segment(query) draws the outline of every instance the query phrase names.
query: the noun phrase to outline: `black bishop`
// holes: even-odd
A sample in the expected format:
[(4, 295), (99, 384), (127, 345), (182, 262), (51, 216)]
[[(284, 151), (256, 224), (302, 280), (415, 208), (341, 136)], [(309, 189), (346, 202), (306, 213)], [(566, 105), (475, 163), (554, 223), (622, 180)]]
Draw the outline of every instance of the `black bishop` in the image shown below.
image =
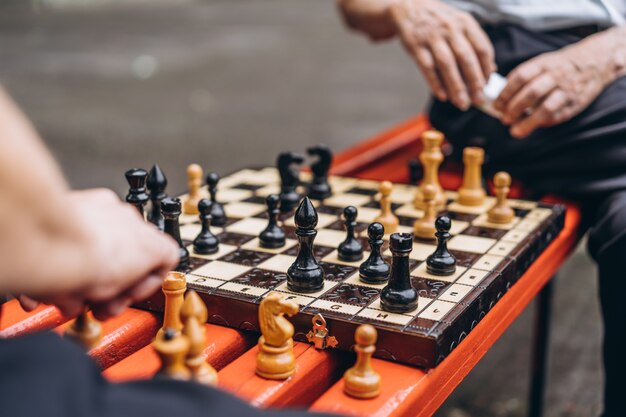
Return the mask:
[(300, 293), (311, 293), (319, 291), (324, 287), (324, 272), (320, 265), (316, 261), (313, 251), (313, 243), (318, 231), (315, 230), (318, 220), (318, 215), (309, 197), (305, 197), (300, 204), (296, 211), (294, 219), (296, 227), (295, 231), (299, 244), (299, 250), (295, 262), (288, 268), (287, 275), (287, 286), (289, 290)]

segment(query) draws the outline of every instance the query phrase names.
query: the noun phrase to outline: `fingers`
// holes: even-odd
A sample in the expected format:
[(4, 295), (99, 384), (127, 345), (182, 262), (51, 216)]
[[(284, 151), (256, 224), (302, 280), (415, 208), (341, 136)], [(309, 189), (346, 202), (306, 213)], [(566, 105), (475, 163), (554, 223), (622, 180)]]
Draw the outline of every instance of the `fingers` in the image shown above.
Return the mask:
[(476, 21), (474, 18), (467, 18), (466, 21), (465, 35), (472, 46), (475, 53), (480, 63), (483, 73), (484, 78), (488, 79), (490, 74), (496, 71), (497, 67), (495, 63), (495, 52), (492, 43), (484, 31)]
[(432, 55), (428, 49), (421, 47), (417, 47), (414, 53), (414, 57), (433, 93), (440, 101), (447, 101), (448, 96), (437, 71), (434, 59)]
[(569, 101), (565, 93), (560, 90), (554, 90), (530, 115), (515, 123), (511, 128), (511, 135), (518, 138), (526, 137), (539, 128), (552, 126), (558, 124), (571, 117), (571, 113), (568, 108)]
[(34, 310), (38, 307), (40, 303), (37, 301), (27, 296), (22, 294), (17, 297), (17, 299), (20, 305), (24, 311), (29, 312), (33, 311)]
[(435, 38), (430, 45), (430, 51), (434, 58), (439, 73), (443, 81), (448, 97), (455, 106), (466, 111), (470, 104), (468, 92), (464, 81), (461, 76), (455, 57), (448, 43), (442, 38)]
[(455, 55), (456, 61), (460, 69), (471, 96), (473, 102), (478, 105), (484, 101), (484, 97), (482, 93), (486, 80), (477, 55), (467, 52), (472, 50), (472, 47), (467, 39), (459, 34), (454, 34), (450, 40), (450, 45)]
[(521, 88), (539, 75), (542, 70), (541, 66), (531, 60), (519, 66), (510, 73), (507, 78), (507, 84), (494, 103), (494, 108), (499, 111), (504, 111), (512, 98), (517, 95)]
[(502, 122), (506, 124), (510, 124), (515, 122), (523, 116), (524, 112), (528, 109), (533, 109), (541, 103), (557, 86), (557, 85), (552, 75), (546, 73), (539, 76), (528, 83), (520, 89), (518, 93), (511, 98), (508, 103), (502, 117)]

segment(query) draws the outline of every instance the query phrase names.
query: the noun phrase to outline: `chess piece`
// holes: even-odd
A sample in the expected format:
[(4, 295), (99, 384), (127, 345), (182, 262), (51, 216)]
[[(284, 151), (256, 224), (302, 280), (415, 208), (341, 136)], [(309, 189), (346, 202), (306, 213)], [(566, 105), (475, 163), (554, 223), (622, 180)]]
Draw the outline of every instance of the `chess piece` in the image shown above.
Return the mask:
[(189, 265), (189, 253), (182, 241), (180, 234), (179, 218), (181, 214), (181, 204), (180, 199), (168, 197), (161, 201), (162, 214), (164, 218), (164, 232), (171, 236), (179, 245), (179, 263), (176, 269), (183, 272)]
[(378, 284), (385, 282), (389, 279), (390, 271), (390, 265), (386, 263), (381, 254), (381, 248), (383, 244), (383, 238), (385, 231), (384, 226), (380, 223), (376, 222), (368, 225), (368, 234), (370, 250), (370, 256), (359, 266), (359, 275), (361, 280), (367, 283)]
[(308, 196), (313, 199), (322, 200), (331, 196), (332, 192), (331, 186), (328, 182), (328, 174), (332, 161), (332, 154), (328, 146), (320, 144), (306, 149), (309, 156), (317, 156), (318, 160), (310, 167), (313, 174), (312, 182), (308, 186)]
[(355, 333), (355, 340), (356, 344), (354, 348), (357, 356), (355, 365), (344, 373), (344, 391), (346, 394), (356, 398), (363, 399), (373, 398), (379, 395), (380, 391), (381, 378), (379, 374), (373, 370), (371, 360), (372, 356), (376, 349), (375, 345), (377, 338), (377, 331), (372, 325), (365, 324), (359, 326)]
[(191, 379), (191, 373), (185, 364), (185, 360), (190, 347), (189, 339), (173, 329), (169, 328), (163, 332), (162, 336), (158, 336), (153, 343), (153, 347), (160, 359), (161, 363), (161, 368), (156, 372), (155, 378), (167, 378), (177, 380), (186, 381)]
[(201, 222), (202, 227), (200, 232), (193, 241), (194, 252), (198, 254), (207, 255), (216, 253), (219, 249), (219, 240), (217, 236), (212, 233), (210, 228), (212, 221), (211, 210), (212, 212), (212, 203), (207, 199), (201, 199), (198, 204), (199, 217)]
[(99, 344), (102, 338), (102, 325), (89, 314), (87, 307), (83, 310), (66, 330), (64, 335), (67, 339), (71, 340), (81, 346), (86, 350), (90, 350), (94, 347)]
[(167, 275), (162, 284), (162, 291), (164, 295), (165, 301), (163, 320), (163, 325), (157, 333), (157, 338), (163, 337), (165, 330), (169, 329), (173, 331), (177, 334), (182, 330), (183, 325), (180, 319), (180, 312), (183, 304), (185, 291), (186, 291), (186, 281), (185, 274), (180, 272), (172, 271), (167, 273)]
[(147, 216), (148, 221), (156, 225), (159, 230), (163, 230), (164, 226), (164, 220), (161, 211), (161, 201), (168, 196), (165, 192), (167, 184), (167, 179), (159, 166), (155, 164), (150, 171), (147, 178), (147, 187), (150, 192), (151, 209)]
[(212, 225), (217, 226), (224, 226), (227, 220), (225, 212), (223, 207), (221, 203), (217, 201), (217, 188), (220, 178), (219, 174), (212, 172), (207, 175), (206, 180), (211, 201), (212, 205), (211, 214), (212, 221)]
[(200, 297), (195, 291), (191, 290), (186, 296), (180, 313), (180, 317), (183, 323), (183, 327), (182, 334), (187, 337), (189, 344), (189, 348), (185, 362), (188, 368), (191, 372), (191, 378), (200, 384), (213, 386), (217, 385), (217, 373), (213, 367), (207, 363), (206, 359), (203, 354), (206, 341), (206, 330), (204, 324), (208, 318), (208, 314), (206, 306)]
[(305, 197), (300, 204), (295, 214), (294, 220), (296, 227), (295, 231), (299, 244), (298, 254), (295, 261), (289, 268), (287, 272), (287, 285), (289, 290), (300, 293), (313, 293), (322, 289), (324, 285), (324, 272), (316, 260), (313, 251), (313, 245), (315, 237), (318, 233), (315, 229), (318, 221), (318, 216), (316, 211), (309, 198)]
[(268, 225), (259, 235), (259, 243), (261, 247), (268, 248), (280, 248), (286, 244), (286, 240), (285, 233), (278, 223), (279, 210), (278, 206), (280, 199), (278, 195), (272, 194), (266, 198), (266, 202), (268, 209)]
[(496, 203), (488, 212), (488, 221), (492, 223), (503, 224), (509, 223), (515, 218), (515, 213), (508, 203), (507, 197), (510, 190), (511, 178), (509, 174), (505, 172), (497, 172), (494, 177), (494, 186), (496, 198)]
[(422, 179), (423, 173), (422, 167), (418, 159), (412, 159), (408, 161), (409, 178), (410, 184), (414, 185), (418, 185), (420, 180)]
[(393, 186), (391, 182), (387, 181), (383, 181), (380, 185), (379, 189), (381, 197), (380, 198), (380, 206), (381, 212), (379, 216), (375, 218), (375, 221), (381, 223), (384, 227), (386, 233), (390, 234), (396, 232), (399, 224), (399, 221), (392, 211), (391, 200), (390, 196), (393, 190)]
[(435, 202), (438, 209), (443, 209), (446, 202), (442, 187), (439, 183), (438, 174), (439, 167), (443, 161), (444, 156), (441, 150), (441, 146), (444, 138), (441, 132), (434, 130), (428, 130), (421, 134), (421, 138), (423, 145), (423, 149), (419, 157), (423, 170), (424, 174), (420, 185), (416, 191), (414, 202), (414, 206), (419, 209), (423, 209), (423, 188), (426, 184), (430, 184), (434, 186), (436, 190)]
[(430, 240), (434, 240), (436, 231), (435, 227), (435, 223), (437, 215), (437, 211), (435, 199), (436, 189), (430, 184), (426, 184), (423, 189), (423, 200), (425, 207), (425, 211), (423, 217), (415, 221), (414, 226), (414, 235), (418, 238)]
[(338, 245), (338, 258), (343, 261), (348, 262), (353, 262), (361, 260), (363, 257), (363, 248), (361, 242), (355, 238), (356, 219), (358, 214), (356, 207), (352, 206), (347, 206), (344, 210), (344, 223), (346, 231), (346, 239)]
[(283, 315), (294, 316), (299, 310), (299, 305), (293, 302), (285, 300), (283, 294), (276, 292), (271, 292), (261, 302), (259, 306), (259, 324), (262, 335), (259, 339), (258, 344), (259, 351), (257, 355), (256, 368), (256, 374), (264, 378), (276, 380), (288, 379), (295, 371), (296, 367), (295, 357), (293, 351), (293, 343), (294, 327)]
[(124, 174), (129, 185), (128, 193), (126, 197), (126, 201), (137, 209), (142, 217), (144, 217), (144, 207), (149, 198), (146, 192), (146, 188), (145, 188), (147, 176), (148, 175), (146, 171), (142, 169), (130, 169)]
[(412, 250), (413, 238), (412, 234), (402, 233), (395, 233), (390, 236), (390, 248), (392, 255), (392, 260), (390, 276), (388, 283), (381, 292), (380, 299), (381, 307), (386, 311), (397, 313), (404, 313), (412, 311), (416, 309), (418, 305), (418, 293), (412, 285), (409, 267), (409, 254)]
[(183, 205), (183, 213), (193, 215), (198, 214), (198, 204), (201, 197), (201, 191), (203, 172), (202, 167), (197, 164), (190, 164), (187, 169), (188, 193)]
[(451, 236), (449, 232), (451, 225), (451, 221), (448, 216), (442, 215), (437, 218), (435, 222), (437, 246), (433, 254), (427, 257), (426, 264), (428, 273), (441, 276), (452, 275), (456, 269), (456, 258), (447, 250), (447, 242)]
[(482, 184), (481, 167), (484, 161), (484, 149), (477, 147), (466, 147), (463, 152), (464, 172), (462, 185), (458, 191), (458, 203), (467, 206), (478, 206), (484, 203), (486, 194)]
[(299, 178), (299, 169), (298, 165), (304, 163), (304, 157), (294, 152), (283, 152), (278, 156), (277, 165), (281, 180), (280, 203), (280, 211), (284, 213), (291, 212), (299, 203), (301, 196), (296, 190), (296, 189), (300, 183)]

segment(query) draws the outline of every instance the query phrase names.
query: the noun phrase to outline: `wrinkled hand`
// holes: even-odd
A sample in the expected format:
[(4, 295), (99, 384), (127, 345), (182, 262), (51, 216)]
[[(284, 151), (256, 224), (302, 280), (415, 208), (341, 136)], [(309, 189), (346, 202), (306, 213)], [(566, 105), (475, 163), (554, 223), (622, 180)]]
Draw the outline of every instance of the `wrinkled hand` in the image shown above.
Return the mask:
[(553, 126), (569, 120), (587, 108), (615, 77), (614, 70), (609, 58), (613, 56), (611, 34), (601, 34), (556, 51), (540, 55), (518, 66), (507, 77), (508, 83), (494, 103), (494, 107), (503, 113), (502, 122), (511, 126), (510, 132), (512, 136), (519, 138), (526, 137), (537, 129)]
[(466, 110), (472, 102), (477, 105), (483, 102), (482, 90), (490, 74), (496, 70), (493, 46), (484, 31), (472, 16), (436, 0), (397, 0), (390, 5), (390, 12), (405, 47), (417, 63), (436, 97), (443, 101), (449, 100), (460, 109)]
[(57, 284), (60, 291), (49, 291), (35, 296), (28, 294), (18, 297), (22, 305), (30, 309), (36, 307), (34, 300), (56, 305), (65, 316), (75, 316), (81, 312), (85, 304), (89, 305), (97, 318), (103, 320), (120, 313), (132, 303), (143, 299), (155, 292), (160, 286), (167, 272), (175, 267), (178, 262), (178, 246), (172, 239), (141, 219), (136, 209), (120, 201), (114, 193), (108, 190), (90, 190), (70, 193), (69, 198), (74, 209), (72, 220), (77, 222), (84, 238), (80, 247), (68, 256), (65, 262), (86, 261), (80, 278)]

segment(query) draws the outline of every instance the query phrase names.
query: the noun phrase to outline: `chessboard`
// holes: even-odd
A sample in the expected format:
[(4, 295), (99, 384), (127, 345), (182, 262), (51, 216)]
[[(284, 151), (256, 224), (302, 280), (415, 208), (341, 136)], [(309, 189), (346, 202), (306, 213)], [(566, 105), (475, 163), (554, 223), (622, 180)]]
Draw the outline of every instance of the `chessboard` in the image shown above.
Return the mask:
[[(564, 226), (565, 207), (538, 202), (510, 199), (509, 203), (515, 212), (515, 220), (506, 224), (489, 223), (486, 214), (496, 200), (489, 196), (481, 206), (465, 206), (457, 203), (457, 192), (446, 191), (447, 205), (443, 212), (453, 220), (448, 248), (458, 261), (456, 271), (447, 277), (427, 273), (425, 260), (436, 248), (435, 242), (415, 239), (409, 258), (412, 284), (419, 294), (418, 309), (406, 314), (391, 313), (382, 309), (379, 298), (383, 285), (369, 284), (360, 280), (358, 269), (361, 262), (344, 262), (338, 258), (337, 247), (346, 237), (342, 215), (344, 208), (351, 205), (358, 209), (356, 230), (364, 248), (368, 248), (366, 228), (380, 214), (378, 181), (332, 176), (328, 178), (334, 195), (322, 201), (314, 201), (318, 216), (314, 252), (325, 273), (323, 289), (315, 293), (296, 293), (287, 289), (287, 270), (295, 260), (298, 250), (293, 213), (281, 214), (282, 226), (287, 236), (286, 245), (275, 250), (260, 247), (258, 235), (268, 224), (266, 196), (280, 193), (280, 178), (275, 168), (241, 170), (220, 180), (217, 199), (223, 204), (227, 219), (223, 227), (212, 227), (220, 242), (218, 252), (210, 255), (195, 254), (191, 243), (201, 230), (198, 216), (183, 214), (179, 217), (181, 237), (191, 256), (186, 276), (188, 288), (195, 289), (207, 305), (210, 323), (258, 332), (258, 304), (268, 294), (274, 290), (300, 305), (300, 312), (290, 319), (296, 329), (295, 340), (305, 342), (314, 316), (321, 314), (325, 319), (329, 333), (338, 340), (337, 349), (352, 350), (356, 327), (367, 322), (378, 329), (377, 357), (425, 368), (434, 367), (453, 350), (532, 264)], [(413, 206), (416, 185), (395, 184), (391, 196), (392, 208), (400, 223), (397, 232), (412, 233), (414, 222), (425, 213)], [(155, 311), (162, 311), (165, 305), (162, 294), (158, 293), (138, 306)], [(391, 257), (386, 234), (382, 252), (388, 261)], [(305, 185), (311, 176), (303, 172), (299, 178)], [(201, 190), (204, 197), (209, 197), (206, 187)]]

